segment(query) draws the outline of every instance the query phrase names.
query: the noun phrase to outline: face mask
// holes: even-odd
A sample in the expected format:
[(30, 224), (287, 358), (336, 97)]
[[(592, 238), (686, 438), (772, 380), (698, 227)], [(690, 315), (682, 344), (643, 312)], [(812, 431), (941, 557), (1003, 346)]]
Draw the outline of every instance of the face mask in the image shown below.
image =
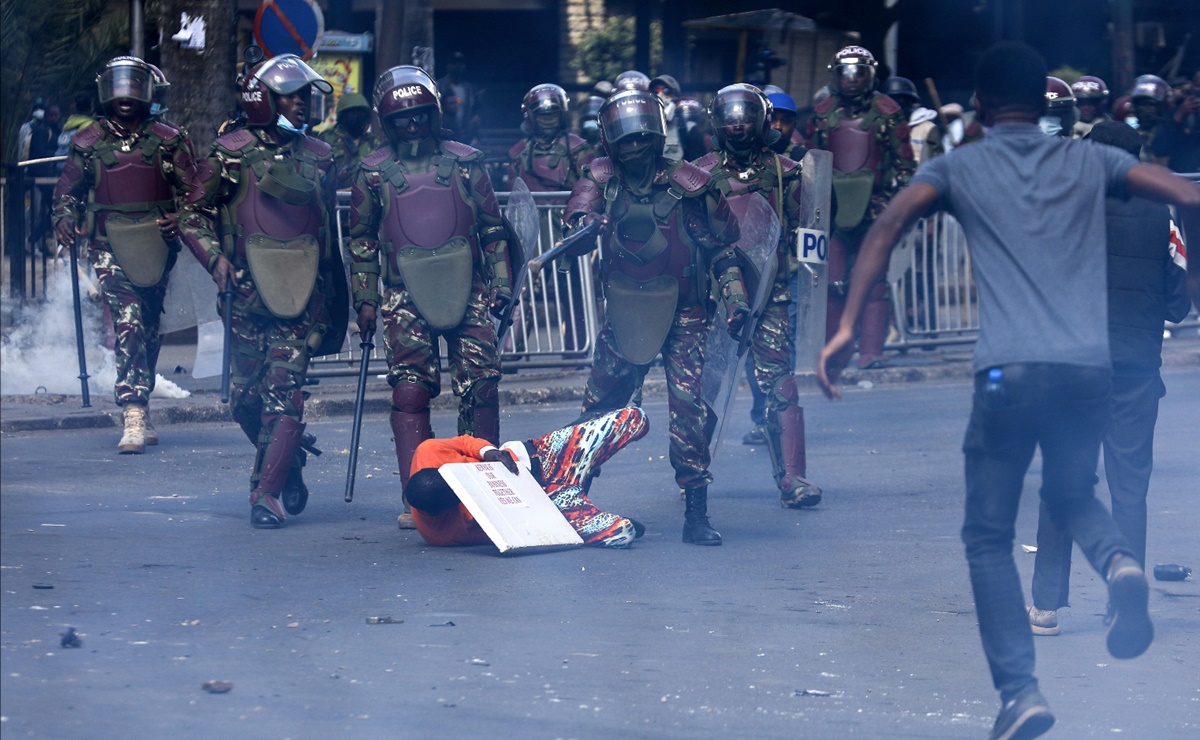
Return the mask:
[(1124, 119), (1124, 122), (1135, 130), (1139, 128), (1139, 119), (1135, 116), (1131, 116)]
[(283, 115), (279, 115), (276, 122), (277, 126), (287, 131), (298, 134), (304, 134), (308, 128), (308, 124), (304, 124), (299, 128), (294, 127)]
[(673, 119), (676, 108), (675, 101), (663, 99), (664, 109), (664, 115), (667, 120)]
[(1041, 117), (1038, 122), (1038, 126), (1042, 133), (1051, 136), (1058, 136), (1062, 130), (1060, 119), (1053, 117)]

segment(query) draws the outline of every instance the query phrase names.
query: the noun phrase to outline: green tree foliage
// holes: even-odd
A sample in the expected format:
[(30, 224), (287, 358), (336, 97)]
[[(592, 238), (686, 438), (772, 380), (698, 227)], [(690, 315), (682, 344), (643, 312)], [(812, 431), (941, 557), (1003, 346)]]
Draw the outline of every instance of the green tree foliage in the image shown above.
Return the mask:
[[(38, 98), (61, 105), (65, 117), (76, 92), (95, 90), (94, 79), (108, 59), (129, 52), (129, 20), (127, 3), (113, 3), (107, 0), (0, 0), (0, 97), (5, 102), (0, 109), (0, 131), (5, 161), (12, 161), (16, 154), (18, 129), (27, 118), (33, 102)], [(146, 9), (146, 25), (152, 28), (157, 18), (157, 2), (148, 2)]]
[[(576, 54), (571, 63), (572, 68), (581, 71), (589, 81), (612, 80), (621, 73), (635, 67), (636, 26), (634, 17), (626, 15), (611, 15), (605, 20), (604, 24), (587, 30), (582, 34)], [(650, 47), (651, 69), (641, 70), (654, 77), (662, 61), (662, 30), (660, 22), (654, 20), (651, 24), (651, 43)]]

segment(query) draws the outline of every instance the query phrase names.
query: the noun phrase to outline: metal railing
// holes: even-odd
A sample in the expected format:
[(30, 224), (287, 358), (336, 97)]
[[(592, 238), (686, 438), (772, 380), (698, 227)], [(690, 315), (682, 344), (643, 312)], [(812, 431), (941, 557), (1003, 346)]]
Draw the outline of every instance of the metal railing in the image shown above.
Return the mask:
[[(939, 213), (921, 220), (903, 237), (892, 256), (888, 274), (897, 335), (886, 346), (895, 349), (974, 343), (979, 332), (979, 314), (969, 252), (960, 224), (949, 214)], [(580, 366), (590, 361), (602, 319), (602, 305), (599, 299), (597, 268), (600, 251), (563, 261), (536, 274), (529, 272), (501, 357), (507, 370)], [(25, 172), (27, 166), (64, 161), (64, 156), (4, 165), (6, 177), (0, 183), (0, 237), (7, 258), (9, 298), (20, 302), (38, 298), (38, 282), (44, 297), (50, 253), (44, 248), (27, 243), (27, 222), (31, 214), (33, 186), (54, 186), (56, 177), (27, 178)], [(569, 192), (534, 193), (541, 221), (538, 243), (531, 257), (541, 254), (561, 238), (562, 209)], [(343, 352), (314, 360), (311, 373), (315, 377), (356, 374), (359, 354), (357, 343), (349, 339)], [(340, 244), (347, 244), (349, 228), (349, 192), (338, 193), (335, 230)], [(386, 352), (379, 341), (370, 365), (386, 368)], [(1183, 323), (1166, 326), (1170, 329), (1200, 327), (1195, 310)], [(1200, 182), (1200, 173), (1185, 173), (1180, 176)], [(501, 192), (496, 193), (503, 205), (509, 193)], [(1200, 235), (1192, 235), (1191, 244), (1200, 243)]]

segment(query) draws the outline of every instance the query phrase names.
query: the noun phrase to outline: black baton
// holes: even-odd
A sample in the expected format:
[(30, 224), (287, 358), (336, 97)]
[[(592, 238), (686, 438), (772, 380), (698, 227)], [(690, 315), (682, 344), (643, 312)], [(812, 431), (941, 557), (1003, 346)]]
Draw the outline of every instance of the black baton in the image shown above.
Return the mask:
[[(234, 290), (228, 286), (220, 294), (223, 303), (224, 321), (224, 338), (222, 354), (221, 401), (224, 405), (229, 402), (231, 381), (232, 317)], [(233, 278), (227, 277), (227, 281)]]
[(578, 231), (556, 243), (553, 247), (537, 257), (529, 260), (528, 266), (532, 272), (537, 273), (546, 264), (551, 262), (580, 241), (595, 234), (600, 228), (602, 221), (596, 220), (583, 227)]
[(360, 366), (352, 430), (351, 447), (350, 445), (348, 475), (344, 500), (348, 503), (352, 502), (355, 479), (366, 384), (371, 354), (374, 348), (372, 341), (374, 329), (367, 331), (363, 336), (360, 345), (362, 356)]
[(86, 365), (85, 343), (82, 319), (82, 313), (77, 251), (83, 241), (83, 237), (77, 237), (70, 249), (70, 264), (75, 328), (77, 344), (78, 362), (80, 372), (79, 377), (81, 384), (82, 407), (86, 408), (90, 407), (90, 394), (88, 384), (89, 376)]

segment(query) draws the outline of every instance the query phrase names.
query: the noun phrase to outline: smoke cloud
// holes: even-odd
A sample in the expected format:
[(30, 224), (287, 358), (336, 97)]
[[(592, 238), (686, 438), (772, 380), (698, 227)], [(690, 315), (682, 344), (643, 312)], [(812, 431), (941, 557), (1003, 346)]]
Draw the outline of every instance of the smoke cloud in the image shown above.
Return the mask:
[[(38, 393), (79, 395), (80, 386), (69, 266), (52, 270), (47, 277), (46, 302), (26, 307), (19, 323), (0, 340), (0, 395), (22, 395)], [(101, 304), (89, 298), (86, 284), (81, 284), (83, 323), (90, 394), (101, 397), (111, 397), (116, 378), (115, 355), (103, 345)], [(186, 398), (190, 393), (158, 374), (153, 397)]]

